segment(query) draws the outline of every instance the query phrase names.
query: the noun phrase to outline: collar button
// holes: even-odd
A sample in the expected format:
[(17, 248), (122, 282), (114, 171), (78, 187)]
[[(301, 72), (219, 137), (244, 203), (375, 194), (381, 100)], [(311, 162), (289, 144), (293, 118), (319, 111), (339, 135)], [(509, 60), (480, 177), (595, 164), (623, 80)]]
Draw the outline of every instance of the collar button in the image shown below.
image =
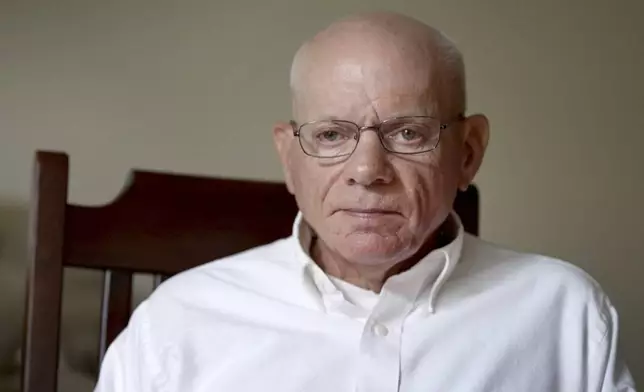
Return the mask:
[(372, 328), (373, 333), (378, 336), (383, 337), (387, 336), (389, 332), (388, 328), (384, 325), (379, 323), (375, 323)]

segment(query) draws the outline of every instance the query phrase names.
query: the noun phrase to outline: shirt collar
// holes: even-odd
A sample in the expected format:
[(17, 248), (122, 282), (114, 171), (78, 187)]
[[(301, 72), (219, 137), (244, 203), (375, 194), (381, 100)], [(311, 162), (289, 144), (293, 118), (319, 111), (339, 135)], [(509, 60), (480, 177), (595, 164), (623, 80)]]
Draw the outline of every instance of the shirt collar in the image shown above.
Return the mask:
[[(430, 252), (411, 268), (399, 274), (390, 277), (385, 283), (382, 290), (387, 290), (404, 297), (408, 301), (412, 303), (423, 299), (427, 299), (427, 309), (430, 313), (434, 313), (438, 295), (441, 289), (452, 273), (456, 265), (460, 259), (464, 235), (464, 229), (460, 219), (456, 213), (452, 211), (445, 225), (451, 240), (445, 245)], [(292, 239), (296, 245), (296, 258), (305, 268), (304, 275), (313, 282), (316, 292), (322, 301), (326, 310), (331, 312), (338, 311), (349, 315), (364, 316), (364, 311), (349, 303), (341, 292), (318, 265), (311, 258), (309, 252), (314, 235), (313, 230), (303, 218), (302, 213), (298, 212), (293, 225)]]

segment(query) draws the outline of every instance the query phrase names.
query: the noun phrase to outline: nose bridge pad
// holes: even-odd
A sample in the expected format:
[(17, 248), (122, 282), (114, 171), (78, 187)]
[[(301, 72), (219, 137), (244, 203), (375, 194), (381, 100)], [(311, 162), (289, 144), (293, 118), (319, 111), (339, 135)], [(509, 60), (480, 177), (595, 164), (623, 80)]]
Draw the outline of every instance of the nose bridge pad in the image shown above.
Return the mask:
[(359, 142), (361, 134), (365, 131), (370, 130), (374, 131), (379, 140), (382, 142), (380, 133), (379, 126), (375, 125), (370, 125), (372, 126), (366, 126), (359, 128), (358, 132), (354, 135), (354, 139), (358, 142)]
[[(356, 135), (358, 138), (356, 142), (356, 146), (352, 155), (352, 156), (356, 156), (355, 151), (359, 149), (359, 142), (363, 131), (372, 130), (375, 134), (374, 136), (379, 140), (375, 141), (376, 145), (367, 147), (368, 146), (363, 146), (363, 149), (366, 148), (371, 151), (366, 153), (370, 158), (366, 158), (369, 162), (369, 166), (374, 167), (374, 159), (378, 160), (375, 166), (381, 166), (387, 158), (381, 155), (383, 154), (387, 154), (388, 150), (384, 145), (384, 143), (380, 136), (379, 127), (376, 125), (369, 126), (365, 126), (360, 128)], [(360, 157), (355, 159), (364, 163), (365, 155), (364, 156), (365, 152), (358, 154)], [(377, 153), (372, 149), (377, 149)]]

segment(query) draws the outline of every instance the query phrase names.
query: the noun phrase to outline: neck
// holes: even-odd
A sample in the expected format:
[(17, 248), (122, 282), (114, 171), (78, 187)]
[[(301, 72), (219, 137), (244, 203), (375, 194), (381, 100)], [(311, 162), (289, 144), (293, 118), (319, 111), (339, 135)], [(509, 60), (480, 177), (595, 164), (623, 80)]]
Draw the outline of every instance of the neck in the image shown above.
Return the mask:
[(313, 238), (310, 250), (311, 256), (324, 272), (331, 276), (341, 279), (356, 286), (379, 293), (387, 279), (392, 276), (406, 271), (418, 263), (422, 258), (433, 250), (446, 245), (451, 239), (450, 233), (452, 232), (449, 217), (424, 243), (414, 255), (408, 258), (381, 265), (367, 265), (351, 262), (331, 249), (317, 237)]

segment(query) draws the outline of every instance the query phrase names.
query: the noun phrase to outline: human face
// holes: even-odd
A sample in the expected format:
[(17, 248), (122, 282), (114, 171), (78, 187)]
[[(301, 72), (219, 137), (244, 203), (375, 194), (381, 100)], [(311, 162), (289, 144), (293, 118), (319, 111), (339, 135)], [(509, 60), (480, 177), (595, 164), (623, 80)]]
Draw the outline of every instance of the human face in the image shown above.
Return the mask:
[[(314, 158), (303, 153), (288, 124), (278, 124), (275, 128), (275, 140), (283, 164), (288, 188), (295, 196), (304, 217), (329, 251), (351, 263), (365, 265), (391, 265), (413, 256), (448, 216), (458, 188), (462, 187), (464, 154), (462, 124), (457, 121), (441, 133), (440, 143), (433, 151), (416, 155), (402, 155), (385, 152), (375, 131), (364, 130), (352, 155), (342, 159)], [(388, 118), (398, 116), (427, 115), (439, 118), (443, 123), (454, 119), (458, 113), (439, 113), (439, 96), (432, 91), (432, 76), (425, 67), (419, 68), (420, 63), (396, 62), (393, 55), (384, 66), (382, 61), (368, 62), (363, 58), (345, 58), (312, 74), (305, 88), (306, 95), (295, 100), (296, 121), (301, 122), (334, 118), (348, 120), (363, 126), (374, 125)]]

